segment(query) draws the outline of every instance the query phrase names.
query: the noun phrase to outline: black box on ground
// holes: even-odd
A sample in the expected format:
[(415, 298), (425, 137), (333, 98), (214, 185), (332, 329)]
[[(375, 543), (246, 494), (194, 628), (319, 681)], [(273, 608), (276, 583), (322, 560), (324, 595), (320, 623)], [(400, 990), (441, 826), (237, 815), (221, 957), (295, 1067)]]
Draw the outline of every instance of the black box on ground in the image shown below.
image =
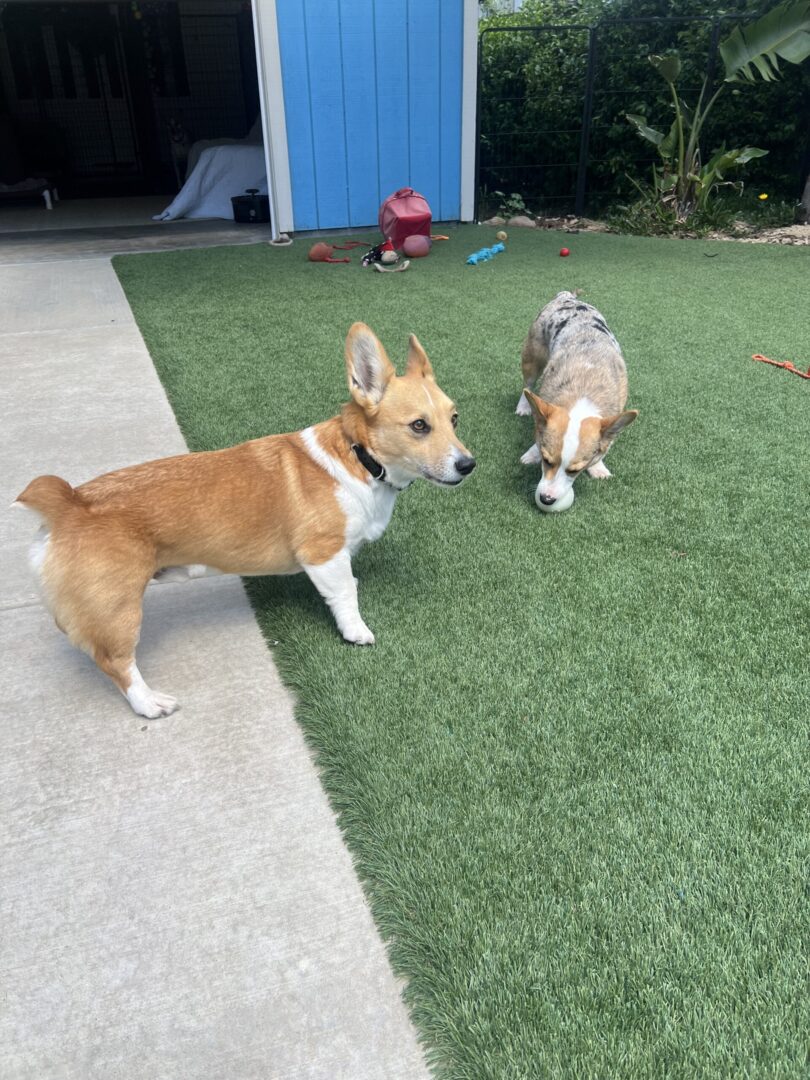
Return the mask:
[(233, 210), (234, 221), (238, 223), (266, 223), (270, 221), (269, 199), (267, 195), (260, 195), (257, 189), (247, 189), (245, 194), (232, 197), (231, 199)]

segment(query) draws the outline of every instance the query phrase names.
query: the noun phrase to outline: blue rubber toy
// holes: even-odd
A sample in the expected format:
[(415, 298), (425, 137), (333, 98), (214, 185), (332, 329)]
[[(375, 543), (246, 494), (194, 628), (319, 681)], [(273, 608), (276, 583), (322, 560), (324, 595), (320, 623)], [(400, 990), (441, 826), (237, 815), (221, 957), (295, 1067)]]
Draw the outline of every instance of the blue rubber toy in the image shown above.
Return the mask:
[(497, 254), (505, 251), (505, 245), (501, 242), (494, 244), (491, 248), (483, 248), (468, 257), (466, 263), (474, 266), (481, 262), (489, 261)]

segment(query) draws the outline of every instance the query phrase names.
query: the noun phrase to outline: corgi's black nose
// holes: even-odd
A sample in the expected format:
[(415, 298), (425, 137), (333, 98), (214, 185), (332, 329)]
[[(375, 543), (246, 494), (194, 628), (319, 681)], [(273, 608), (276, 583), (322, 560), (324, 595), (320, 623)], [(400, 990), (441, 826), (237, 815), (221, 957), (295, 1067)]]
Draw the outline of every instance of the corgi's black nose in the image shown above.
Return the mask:
[(557, 501), (555, 497), (543, 494), (539, 494), (538, 497), (540, 502), (547, 506), (553, 505)]
[(472, 472), (476, 465), (476, 460), (471, 457), (463, 457), (455, 461), (455, 466), (457, 470), (461, 475), (466, 476)]

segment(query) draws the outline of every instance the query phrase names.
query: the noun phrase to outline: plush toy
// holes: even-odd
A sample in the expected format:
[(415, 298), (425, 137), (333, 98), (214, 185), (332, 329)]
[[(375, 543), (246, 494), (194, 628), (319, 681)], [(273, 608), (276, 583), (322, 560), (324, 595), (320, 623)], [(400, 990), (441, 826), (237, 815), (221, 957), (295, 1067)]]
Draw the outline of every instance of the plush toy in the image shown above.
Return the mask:
[(393, 244), (389, 238), (382, 243), (373, 247), (363, 256), (362, 263), (364, 267), (381, 263), (385, 266), (389, 266), (394, 264), (398, 261), (399, 257), (398, 253), (394, 250)]
[(308, 256), (309, 261), (317, 262), (338, 263), (350, 263), (350, 258), (333, 258), (332, 255), (335, 250), (347, 251), (360, 246), (365, 246), (361, 241), (351, 241), (344, 245), (333, 245), (323, 242), (319, 242), (313, 245), (310, 250)]

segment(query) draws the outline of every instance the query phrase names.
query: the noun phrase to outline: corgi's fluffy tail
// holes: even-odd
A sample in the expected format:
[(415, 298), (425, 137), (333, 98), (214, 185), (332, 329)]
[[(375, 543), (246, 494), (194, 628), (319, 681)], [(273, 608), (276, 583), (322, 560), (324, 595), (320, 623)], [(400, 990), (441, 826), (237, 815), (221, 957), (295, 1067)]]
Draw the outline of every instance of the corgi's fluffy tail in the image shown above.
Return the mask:
[(68, 482), (56, 475), (44, 475), (34, 479), (18, 497), (13, 505), (32, 510), (42, 518), (50, 527), (67, 511), (85, 506), (84, 501)]

